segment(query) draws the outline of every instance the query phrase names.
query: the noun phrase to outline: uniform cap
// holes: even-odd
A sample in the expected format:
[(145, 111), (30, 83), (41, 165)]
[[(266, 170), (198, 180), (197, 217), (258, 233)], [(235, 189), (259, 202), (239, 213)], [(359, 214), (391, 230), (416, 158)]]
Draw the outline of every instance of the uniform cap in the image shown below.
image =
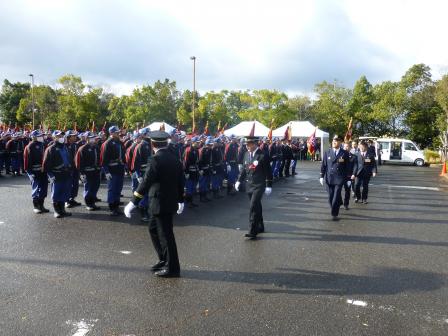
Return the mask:
[(148, 128), (144, 127), (146, 128), (143, 128), (138, 131), (139, 135), (145, 136), (148, 135), (149, 131)]
[(205, 143), (205, 145), (211, 145), (213, 142), (213, 140), (211, 139), (207, 139)]
[(66, 134), (64, 132), (59, 130), (54, 130), (56, 131), (53, 131), (52, 135), (53, 137), (58, 136), (62, 136)]
[(78, 134), (78, 132), (73, 130), (68, 130), (65, 135), (68, 137), (69, 136), (77, 136)]
[(108, 132), (109, 130), (109, 134), (115, 133), (119, 133), (120, 131), (118, 127), (114, 125), (114, 126), (109, 127)]
[(335, 134), (333, 137), (333, 140), (342, 141), (342, 138), (338, 135)]
[(149, 132), (149, 136), (153, 142), (167, 142), (170, 137), (170, 136), (167, 132), (158, 130), (159, 131), (155, 131)]
[(30, 137), (37, 137), (42, 136), (42, 134), (39, 130), (35, 130), (30, 133)]

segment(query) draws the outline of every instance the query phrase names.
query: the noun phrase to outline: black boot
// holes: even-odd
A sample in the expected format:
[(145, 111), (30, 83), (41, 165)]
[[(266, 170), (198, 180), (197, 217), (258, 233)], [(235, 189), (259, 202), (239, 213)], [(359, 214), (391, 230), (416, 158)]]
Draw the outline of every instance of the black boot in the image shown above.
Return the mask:
[(123, 214), (120, 210), (119, 207), (119, 202), (117, 202), (109, 204), (110, 214), (112, 216), (119, 216)]
[(94, 199), (89, 198), (85, 198), (86, 210), (91, 211), (101, 210), (100, 209), (100, 207), (96, 206), (95, 203)]
[(223, 197), (219, 194), (219, 190), (213, 190), (213, 197), (216, 199), (220, 199)]
[(61, 218), (63, 217), (62, 212), (59, 205), (59, 202), (53, 202), (54, 212), (54, 217), (57, 218)]
[(201, 192), (200, 195), (200, 202), (206, 203), (210, 201), (206, 196), (206, 193), (205, 192)]
[(65, 208), (64, 204), (65, 206), (64, 202), (59, 202), (60, 207), (62, 212), (63, 217), (67, 217), (72, 216), (72, 213), (68, 212), (66, 212)]
[(42, 211), (39, 204), (39, 200), (37, 199), (33, 199), (33, 212), (36, 214), (41, 214), (42, 212)]
[(39, 199), (39, 206), (42, 213), (47, 213), (50, 211), (44, 207), (44, 199)]
[(141, 209), (140, 207), (141, 221), (145, 223), (149, 222), (149, 217), (148, 208), (146, 207), (142, 207)]

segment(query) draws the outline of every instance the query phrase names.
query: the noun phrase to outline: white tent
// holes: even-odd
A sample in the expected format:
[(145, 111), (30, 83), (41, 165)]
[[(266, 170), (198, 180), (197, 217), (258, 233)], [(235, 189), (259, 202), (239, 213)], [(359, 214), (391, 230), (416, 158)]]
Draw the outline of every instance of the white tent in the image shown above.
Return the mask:
[(289, 125), (291, 126), (291, 133), (293, 138), (302, 138), (306, 141), (311, 135), (316, 128), (316, 137), (321, 139), (321, 147), (320, 149), (322, 154), (329, 146), (329, 133), (326, 132), (317, 128), (308, 121), (292, 121), (278, 128), (273, 131), (273, 137), (279, 137), (283, 138), (285, 134), (286, 130)]
[(233, 135), (242, 137), (244, 136), (248, 136), (250, 133), (254, 123), (255, 123), (255, 125), (254, 136), (263, 137), (263, 136), (267, 136), (269, 132), (269, 128), (257, 121), (245, 121), (241, 122), (237, 125), (229, 129), (224, 131), (224, 134), (227, 136)]
[(160, 129), (163, 124), (165, 128), (165, 132), (170, 133), (175, 129), (174, 127), (170, 125), (165, 122), (154, 122), (147, 126), (151, 131), (156, 131), (160, 130)]

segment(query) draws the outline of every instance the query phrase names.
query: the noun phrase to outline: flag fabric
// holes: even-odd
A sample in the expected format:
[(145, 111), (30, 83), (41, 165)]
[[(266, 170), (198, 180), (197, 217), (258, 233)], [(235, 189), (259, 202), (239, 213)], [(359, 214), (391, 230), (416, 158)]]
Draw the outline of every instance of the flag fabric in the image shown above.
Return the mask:
[(292, 134), (291, 125), (288, 125), (285, 131), (284, 138), (284, 140), (291, 141), (292, 139)]
[(344, 139), (345, 142), (350, 141), (352, 138), (352, 118), (350, 118), (349, 124)]
[(225, 125), (221, 128), (220, 133), (222, 135), (224, 135), (224, 132), (228, 124), (226, 123), (227, 124), (223, 124)]
[(311, 135), (307, 141), (308, 153), (311, 153), (309, 154), (313, 155), (316, 149), (316, 129), (317, 129), (316, 127), (314, 131)]
[(268, 137), (269, 140), (272, 141), (272, 135), (273, 129), (274, 119), (272, 119), (270, 125), (270, 129), (267, 137)]
[(105, 121), (102, 128), (102, 132), (106, 132), (106, 129), (107, 121)]
[(255, 122), (254, 122), (250, 132), (249, 135), (249, 137), (254, 137), (255, 131)]
[(209, 135), (209, 125), (208, 121), (207, 121), (205, 126), (203, 134), (205, 135)]
[(161, 131), (165, 131), (165, 122), (162, 122), (159, 129)]

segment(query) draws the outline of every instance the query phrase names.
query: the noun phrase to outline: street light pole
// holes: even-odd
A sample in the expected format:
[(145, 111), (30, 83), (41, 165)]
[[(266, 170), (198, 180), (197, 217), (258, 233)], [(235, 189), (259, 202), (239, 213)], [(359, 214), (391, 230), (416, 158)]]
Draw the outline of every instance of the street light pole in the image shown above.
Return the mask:
[(31, 78), (31, 87), (32, 105), (32, 128), (34, 131), (35, 127), (35, 110), (34, 93), (34, 76), (33, 74), (29, 74), (29, 75)]
[(192, 132), (195, 131), (195, 90), (195, 82), (196, 78), (195, 71), (196, 58), (195, 56), (191, 56), (190, 59), (193, 60), (193, 91), (192, 110)]

